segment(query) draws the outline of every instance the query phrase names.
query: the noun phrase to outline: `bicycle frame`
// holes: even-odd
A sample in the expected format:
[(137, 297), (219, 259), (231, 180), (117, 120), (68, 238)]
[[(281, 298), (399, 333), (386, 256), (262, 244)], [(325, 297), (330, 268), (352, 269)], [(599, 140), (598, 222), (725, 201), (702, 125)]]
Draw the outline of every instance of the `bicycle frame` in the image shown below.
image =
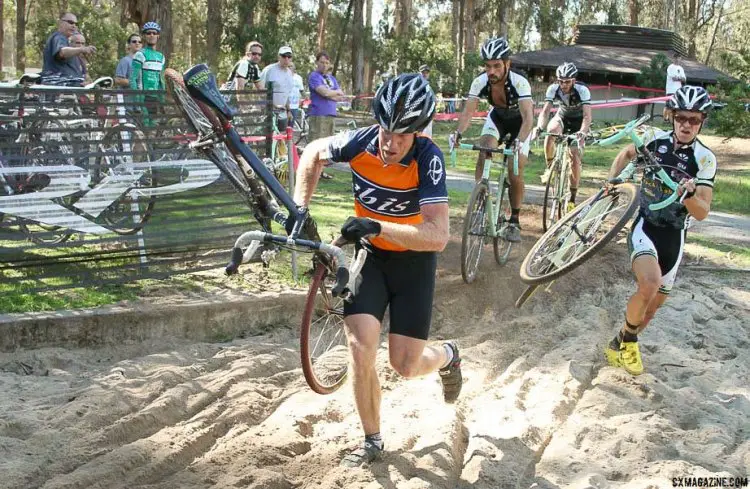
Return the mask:
[(664, 209), (679, 199), (681, 203), (685, 199), (685, 193), (680, 198), (676, 191), (679, 185), (666, 172), (655, 160), (653, 156), (636, 132), (636, 128), (650, 119), (650, 115), (646, 114), (640, 118), (630, 122), (620, 131), (611, 137), (601, 140), (595, 143), (601, 146), (609, 146), (619, 141), (625, 137), (630, 137), (635, 147), (636, 151), (642, 155), (648, 160), (650, 164), (644, 165), (638, 165), (637, 160), (631, 161), (620, 173), (614, 181), (624, 181), (633, 177), (636, 171), (640, 168), (646, 168), (650, 166), (654, 166), (659, 168), (656, 174), (666, 186), (672, 190), (672, 194), (666, 199), (660, 202), (649, 204), (649, 209), (654, 210)]
[[(514, 169), (517, 173), (518, 156), (517, 152), (507, 148), (500, 149), (496, 148), (486, 148), (471, 144), (459, 143), (460, 149), (466, 149), (491, 153), (503, 154), (503, 161), (500, 175), (498, 177), (498, 185), (496, 198), (494, 200), (497, 204), (493, 203), (493, 199), (489, 199), (490, 215), (491, 219), (490, 226), (490, 237), (494, 238), (499, 236), (499, 231), (496, 227), (497, 220), (500, 210), (500, 201), (502, 194), (508, 156), (514, 156)], [(482, 179), (488, 182), (490, 181), (491, 168), (493, 164), (492, 157), (485, 158)]]

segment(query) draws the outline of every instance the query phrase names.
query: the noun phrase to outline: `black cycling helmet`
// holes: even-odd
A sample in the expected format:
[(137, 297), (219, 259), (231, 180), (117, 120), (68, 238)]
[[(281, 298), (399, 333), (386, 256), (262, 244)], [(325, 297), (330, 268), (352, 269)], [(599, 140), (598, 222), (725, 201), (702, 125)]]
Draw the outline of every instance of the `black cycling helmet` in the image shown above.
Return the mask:
[(489, 38), (480, 49), (481, 56), (484, 61), (493, 60), (503, 60), (508, 59), (511, 54), (511, 50), (505, 37), (500, 37), (496, 38)]
[(426, 79), (417, 74), (402, 74), (383, 83), (373, 98), (372, 107), (373, 116), (382, 128), (392, 133), (412, 133), (422, 131), (430, 122), (435, 114), (436, 102), (435, 96)]
[(574, 64), (569, 62), (566, 62), (556, 68), (556, 75), (558, 79), (569, 79), (577, 77), (578, 72), (577, 68)]
[(675, 110), (697, 111), (707, 115), (713, 105), (711, 99), (707, 91), (703, 87), (686, 85), (678, 89), (667, 102), (667, 108)]

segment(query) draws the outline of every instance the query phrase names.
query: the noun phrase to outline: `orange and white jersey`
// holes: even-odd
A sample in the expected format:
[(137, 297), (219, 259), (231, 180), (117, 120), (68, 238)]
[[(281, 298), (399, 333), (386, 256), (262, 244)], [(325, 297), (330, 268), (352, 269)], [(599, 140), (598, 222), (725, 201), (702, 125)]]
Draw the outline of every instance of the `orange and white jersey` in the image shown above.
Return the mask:
[[(379, 156), (378, 125), (369, 127), (340, 134), (332, 139), (325, 156), (332, 162), (349, 162), (352, 170), (353, 188), (356, 216), (368, 217), (382, 221), (407, 224), (418, 224), (422, 222), (421, 206), (448, 202), (444, 161), (442, 151), (427, 137), (418, 133), (414, 145), (401, 162), (394, 164), (385, 164)], [(402, 251), (406, 249), (381, 237), (375, 237), (370, 240), (374, 247), (385, 250)]]

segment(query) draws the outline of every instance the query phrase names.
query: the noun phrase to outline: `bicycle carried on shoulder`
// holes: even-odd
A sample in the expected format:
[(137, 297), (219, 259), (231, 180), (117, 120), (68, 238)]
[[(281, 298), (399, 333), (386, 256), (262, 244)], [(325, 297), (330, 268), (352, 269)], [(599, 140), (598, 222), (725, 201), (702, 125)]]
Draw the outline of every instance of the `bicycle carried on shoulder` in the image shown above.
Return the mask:
[(668, 166), (659, 164), (638, 135), (637, 128), (649, 119), (649, 114), (627, 124), (619, 133), (594, 143), (603, 146), (611, 145), (628, 136), (633, 142), (638, 156), (624, 168), (617, 177), (606, 182), (595, 195), (583, 202), (557, 222), (531, 247), (520, 268), (520, 279), (529, 286), (516, 303), (519, 308), (533, 293), (538, 286), (553, 281), (581, 265), (614, 238), (633, 216), (639, 205), (639, 188), (634, 182), (638, 172), (649, 173), (649, 177), (666, 185), (672, 193), (662, 201), (648, 204), (651, 210), (663, 209), (678, 200), (677, 184), (665, 170)]
[[(356, 293), (355, 283), (366, 256), (366, 250), (359, 249), (349, 264), (341, 239), (330, 245), (321, 242), (314, 220), (309, 216), (306, 208), (299, 207), (258, 156), (245, 144), (232, 124), (232, 119), (236, 112), (226, 101), (219, 92), (215, 77), (204, 63), (187, 70), (183, 75), (169, 68), (165, 72), (167, 89), (196, 134), (196, 138), (189, 146), (212, 161), (253, 211), (253, 216), (262, 229), (247, 232), (239, 237), (233, 247), (230, 261), (225, 270), (228, 275), (236, 274), (241, 264), (253, 261), (260, 251), (274, 251), (271, 255), (265, 254), (264, 260), (270, 259), (280, 247), (314, 253), (313, 262), (314, 272), (309, 288), (300, 331), (300, 352), (304, 376), (308, 384), (316, 393), (327, 394), (339, 388), (346, 379), (348, 368), (348, 348), (343, 323), (343, 303)], [(285, 226), (290, 218), (294, 221), (290, 236), (274, 235), (271, 229), (272, 221)]]
[[(484, 152), (485, 158), (482, 178), (476, 183), (468, 202), (464, 222), (461, 251), (461, 271), (464, 282), (468, 284), (476, 279), (478, 268), (486, 238), (492, 238), (495, 260), (500, 265), (507, 263), (513, 243), (505, 238), (505, 233), (510, 222), (511, 207), (509, 197), (510, 185), (505, 176), (509, 158), (513, 157), (513, 172), (518, 174), (518, 153), (510, 147), (510, 142), (506, 140), (503, 148), (491, 148), (462, 143), (457, 146), (463, 149)], [(491, 154), (502, 154), (504, 158), (497, 176), (497, 188), (494, 201), (491, 195), (490, 174), (493, 163)], [(451, 140), (450, 150), (453, 155), (456, 149)]]

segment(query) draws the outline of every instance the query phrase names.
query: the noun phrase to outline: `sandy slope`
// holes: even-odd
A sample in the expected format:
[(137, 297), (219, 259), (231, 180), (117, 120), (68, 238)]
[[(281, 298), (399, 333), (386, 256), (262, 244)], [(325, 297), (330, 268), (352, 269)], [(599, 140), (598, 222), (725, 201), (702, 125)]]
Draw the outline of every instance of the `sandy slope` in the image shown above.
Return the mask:
[(641, 340), (647, 373), (637, 379), (603, 364), (602, 348), (622, 319), (624, 303), (632, 288), (624, 245), (612, 245), (586, 266), (554, 284), (551, 294), (540, 292), (520, 312), (510, 306), (521, 291), (515, 268), (497, 268), (487, 252), (478, 282), (469, 287), (460, 282), (457, 242), (442, 257), (433, 338), (458, 337), (465, 360), (466, 390), (455, 407), (442, 403), (437, 375), (406, 382), (388, 368), (386, 349), (380, 351), (379, 368), (383, 389), (383, 431), (388, 451), (384, 459), (366, 470), (343, 470), (336, 465), (343, 454), (359, 442), (361, 434), (348, 385), (331, 396), (318, 396), (307, 389), (300, 372), (293, 324), (265, 336), (218, 344), (138, 344), (109, 349), (69, 351), (50, 349), (0, 355), (0, 485), (5, 488), (334, 488), (540, 488), (671, 487), (672, 476), (750, 475), (750, 293), (741, 276), (715, 276), (684, 270), (671, 299)]

